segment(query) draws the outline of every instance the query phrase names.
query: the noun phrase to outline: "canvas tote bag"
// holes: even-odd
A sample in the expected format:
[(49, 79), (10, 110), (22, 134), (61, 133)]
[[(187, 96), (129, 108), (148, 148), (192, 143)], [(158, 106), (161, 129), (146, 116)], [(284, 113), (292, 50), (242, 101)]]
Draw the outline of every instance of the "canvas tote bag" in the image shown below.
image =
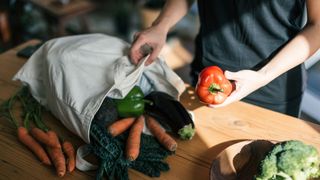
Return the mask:
[(126, 42), (118, 38), (101, 34), (88, 34), (86, 35), (69, 36), (50, 40), (47, 42), (36, 51), (12, 79), (19, 80), (30, 88), (31, 93), (35, 99), (50, 110), (55, 117), (59, 120), (71, 131), (83, 139), (86, 143), (90, 143), (90, 126), (95, 114), (98, 110), (106, 96), (113, 98), (123, 98), (136, 85), (140, 86), (145, 94), (155, 91), (163, 91), (178, 99), (181, 94), (185, 89), (184, 83), (167, 65), (163, 59), (159, 58), (149, 66), (144, 65), (146, 57), (137, 65), (131, 63), (127, 55), (130, 45)]

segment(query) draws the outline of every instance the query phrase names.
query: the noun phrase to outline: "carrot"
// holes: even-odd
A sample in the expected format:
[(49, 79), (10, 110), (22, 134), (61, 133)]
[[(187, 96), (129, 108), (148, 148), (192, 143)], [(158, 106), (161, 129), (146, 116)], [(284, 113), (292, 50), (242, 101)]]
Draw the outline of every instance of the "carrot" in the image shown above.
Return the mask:
[(61, 177), (65, 175), (66, 171), (66, 164), (64, 155), (62, 151), (59, 139), (57, 135), (54, 131), (50, 130), (46, 132), (46, 133), (53, 142), (54, 142), (55, 146), (53, 147), (47, 146), (47, 150), (50, 157), (56, 169), (56, 171), (59, 177)]
[(146, 124), (150, 131), (155, 137), (159, 142), (161, 144), (167, 149), (171, 151), (175, 151), (177, 148), (177, 144), (175, 140), (168, 134), (166, 132), (154, 118), (150, 116), (147, 116), (146, 119)]
[(76, 157), (74, 148), (72, 144), (68, 141), (64, 141), (62, 145), (64, 153), (65, 153), (68, 159), (67, 162), (67, 168), (68, 172), (72, 172), (75, 168), (75, 163), (76, 159), (75, 159)]
[(47, 150), (50, 157), (56, 169), (56, 171), (59, 177), (61, 177), (65, 175), (66, 171), (66, 165), (65, 158), (62, 151), (61, 146), (60, 148), (56, 148), (47, 146)]
[(57, 135), (53, 130), (50, 130), (46, 132), (46, 133), (50, 140), (50, 143), (52, 147), (61, 148), (61, 143), (60, 145), (59, 139)]
[(38, 141), (48, 146), (53, 147), (58, 147), (55, 138), (50, 138), (48, 134), (47, 134), (42, 130), (38, 128), (35, 127), (30, 130), (30, 134)]
[(51, 165), (51, 162), (47, 154), (41, 145), (30, 135), (25, 127), (18, 127), (17, 132), (17, 134), (19, 141), (29, 148), (40, 160), (43, 164), (47, 165)]
[(107, 127), (108, 132), (114, 137), (119, 135), (125, 131), (135, 122), (135, 118), (131, 117), (129, 118), (127, 118), (121, 119), (115, 122)]
[(143, 115), (140, 115), (135, 121), (130, 130), (126, 145), (126, 155), (128, 160), (133, 161), (138, 157), (140, 149), (141, 134), (143, 130), (144, 126), (145, 119)]

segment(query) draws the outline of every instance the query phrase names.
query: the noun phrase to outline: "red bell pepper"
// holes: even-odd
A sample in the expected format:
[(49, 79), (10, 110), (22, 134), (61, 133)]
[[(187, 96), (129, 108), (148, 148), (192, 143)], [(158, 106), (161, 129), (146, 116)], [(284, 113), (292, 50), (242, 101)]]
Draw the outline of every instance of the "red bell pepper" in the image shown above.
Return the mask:
[(231, 93), (233, 88), (232, 84), (224, 75), (223, 71), (217, 66), (210, 66), (208, 67), (207, 67), (201, 71), (198, 77), (198, 81), (196, 87), (196, 92), (200, 100), (201, 101), (208, 104), (220, 104), (225, 101), (225, 100)]

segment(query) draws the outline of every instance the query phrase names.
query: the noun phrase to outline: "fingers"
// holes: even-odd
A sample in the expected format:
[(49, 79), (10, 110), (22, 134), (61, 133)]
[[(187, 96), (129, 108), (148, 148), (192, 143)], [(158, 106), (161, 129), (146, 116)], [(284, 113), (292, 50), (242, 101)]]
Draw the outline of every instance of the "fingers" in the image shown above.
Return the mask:
[(151, 54), (150, 55), (147, 60), (145, 64), (146, 65), (150, 65), (158, 56), (161, 50), (159, 47), (156, 47), (155, 49), (151, 46), (149, 44), (145, 43), (144, 44), (138, 41), (132, 46), (130, 55), (131, 60), (134, 64), (138, 64), (138, 63), (141, 59), (149, 54)]
[(133, 46), (131, 47), (129, 55), (132, 62), (132, 63), (137, 64), (138, 64), (139, 60), (143, 58), (144, 56), (145, 55), (141, 53), (140, 49), (145, 43), (143, 39), (139, 38), (133, 43)]
[(141, 50), (142, 47), (146, 44), (146, 40), (144, 36), (140, 35), (143, 33), (139, 32), (136, 32), (134, 36), (134, 41), (132, 47), (130, 49), (130, 53), (129, 53), (132, 63), (137, 64), (145, 55)]
[(228, 105), (239, 100), (238, 98), (237, 91), (234, 91), (234, 92), (230, 94), (230, 95), (223, 103), (214, 105), (215, 104), (208, 104), (208, 107), (215, 108), (223, 107)]
[(226, 70), (224, 74), (226, 78), (232, 81), (233, 91), (225, 100), (223, 103), (219, 104), (208, 104), (208, 107), (214, 108), (223, 107), (228, 105), (232, 103), (241, 99), (240, 96), (239, 91), (239, 86), (235, 85), (237, 84), (236, 81), (240, 78), (239, 73), (235, 72), (227, 71)]
[(227, 79), (231, 80), (233, 87), (233, 91), (226, 99), (222, 104), (214, 105), (209, 105), (207, 106), (215, 108), (219, 107), (222, 107), (232, 103), (240, 100), (247, 96), (251, 93), (263, 86), (265, 84), (264, 79), (265, 81), (265, 77), (252, 70), (240, 70), (242, 71), (235, 72), (225, 71), (225, 75)]
[(138, 64), (141, 59), (148, 55), (149, 55), (146, 64), (147, 65), (151, 64), (157, 57), (159, 54), (161, 49), (165, 42), (166, 34), (160, 29), (161, 30), (154, 28), (150, 28), (143, 31), (139, 32), (137, 32), (134, 36), (134, 41), (131, 48), (130, 49), (129, 56), (132, 63), (137, 64)]
[(149, 65), (156, 59), (160, 52), (160, 48), (157, 48), (153, 50), (145, 64), (145, 65)]
[(237, 72), (225, 71), (225, 73), (224, 74), (227, 79), (232, 80), (237, 80), (241, 78), (239, 73)]
[(234, 89), (234, 90), (226, 99), (223, 103), (214, 105), (215, 104), (208, 104), (208, 107), (215, 108), (223, 107), (228, 105), (234, 102), (241, 100), (243, 97), (242, 93), (241, 88), (238, 87), (241, 87), (237, 84), (238, 85), (234, 85), (238, 88)]
[(140, 32), (136, 32), (134, 35), (133, 40), (135, 41), (140, 34)]

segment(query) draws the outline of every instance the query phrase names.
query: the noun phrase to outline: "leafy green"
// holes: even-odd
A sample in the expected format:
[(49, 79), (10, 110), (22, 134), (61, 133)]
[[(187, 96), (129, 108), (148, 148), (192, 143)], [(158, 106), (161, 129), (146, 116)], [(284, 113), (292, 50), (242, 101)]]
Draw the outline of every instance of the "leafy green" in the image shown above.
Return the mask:
[(8, 119), (16, 128), (18, 128), (18, 124), (16, 119), (15, 116), (14, 116), (12, 111), (14, 103), (15, 103), (18, 96), (16, 95), (11, 97), (10, 98), (2, 103), (0, 107), (0, 117), (4, 117)]
[(22, 106), (22, 112), (23, 124), (25, 128), (29, 129), (30, 127), (30, 121), (31, 121), (36, 124), (37, 127), (45, 131), (47, 131), (50, 129), (43, 123), (42, 118), (42, 116), (43, 108), (41, 104), (34, 99), (29, 90), (27, 86), (23, 86), (23, 87), (7, 100), (2, 103), (0, 107), (0, 116), (2, 116), (10, 120), (15, 127), (18, 128), (19, 124), (12, 111), (15, 103), (20, 102)]
[(163, 171), (169, 171), (169, 165), (163, 161), (166, 157), (172, 153), (161, 146), (153, 136), (142, 134), (141, 139), (140, 153), (138, 157), (135, 161), (128, 161), (124, 154), (125, 146), (128, 133), (124, 133), (116, 137), (112, 137), (106, 130), (104, 127), (100, 126), (93, 120), (90, 131), (91, 139), (90, 148), (93, 153), (99, 157), (100, 161), (100, 165), (95, 179), (101, 179), (106, 176), (110, 179), (118, 179), (125, 180), (129, 179), (128, 174), (128, 168), (131, 168), (141, 172), (151, 177), (159, 177), (162, 170)]

